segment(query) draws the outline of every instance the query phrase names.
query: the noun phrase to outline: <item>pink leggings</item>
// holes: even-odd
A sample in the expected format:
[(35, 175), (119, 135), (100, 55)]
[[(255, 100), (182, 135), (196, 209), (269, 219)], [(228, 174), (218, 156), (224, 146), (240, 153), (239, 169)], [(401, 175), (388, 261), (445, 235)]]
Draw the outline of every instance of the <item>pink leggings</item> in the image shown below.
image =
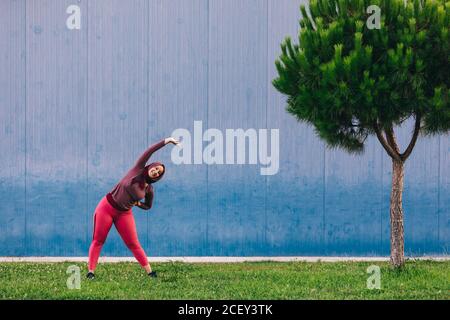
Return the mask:
[(138, 240), (134, 218), (131, 209), (127, 211), (120, 211), (112, 207), (105, 195), (99, 203), (96, 208), (94, 216), (94, 226), (93, 239), (89, 251), (89, 270), (95, 270), (102, 247), (107, 237), (109, 231), (113, 223), (118, 231), (122, 239), (138, 261), (142, 267), (148, 264), (147, 257)]

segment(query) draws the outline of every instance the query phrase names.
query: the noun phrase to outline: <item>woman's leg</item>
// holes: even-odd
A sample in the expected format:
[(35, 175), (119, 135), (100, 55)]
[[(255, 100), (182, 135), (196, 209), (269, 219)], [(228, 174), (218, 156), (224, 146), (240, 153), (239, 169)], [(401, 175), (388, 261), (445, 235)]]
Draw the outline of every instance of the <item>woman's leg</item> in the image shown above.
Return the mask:
[(94, 215), (94, 221), (93, 240), (90, 247), (89, 252), (89, 265), (88, 267), (90, 272), (94, 272), (96, 267), (101, 250), (104, 243), (106, 239), (113, 222), (113, 217), (107, 206), (98, 206)]
[(147, 273), (151, 273), (151, 266), (150, 266), (146, 255), (139, 242), (136, 229), (135, 221), (133, 215), (131, 211), (119, 214), (114, 223), (121, 237), (127, 246), (132, 252), (134, 256)]

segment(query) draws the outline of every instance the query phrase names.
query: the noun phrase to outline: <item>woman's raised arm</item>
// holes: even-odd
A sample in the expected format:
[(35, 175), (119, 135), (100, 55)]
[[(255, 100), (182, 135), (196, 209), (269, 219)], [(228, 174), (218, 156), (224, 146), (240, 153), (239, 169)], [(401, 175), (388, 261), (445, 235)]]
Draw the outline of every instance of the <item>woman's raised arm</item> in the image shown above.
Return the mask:
[(180, 143), (175, 139), (172, 137), (168, 137), (149, 147), (137, 160), (134, 166), (134, 168), (144, 168), (147, 162), (153, 153), (155, 152), (167, 144), (171, 143), (176, 145)]
[(153, 153), (155, 152), (164, 146), (165, 146), (165, 138), (157, 143), (154, 144), (147, 149), (142, 154), (137, 160), (134, 166), (136, 168), (144, 168), (147, 162)]

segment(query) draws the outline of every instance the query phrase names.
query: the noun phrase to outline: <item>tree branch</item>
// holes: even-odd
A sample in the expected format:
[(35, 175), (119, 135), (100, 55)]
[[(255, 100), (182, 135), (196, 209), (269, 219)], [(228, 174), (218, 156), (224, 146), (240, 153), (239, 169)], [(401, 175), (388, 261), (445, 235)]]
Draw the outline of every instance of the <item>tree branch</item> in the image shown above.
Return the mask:
[(389, 127), (386, 131), (385, 129), (386, 134), (386, 137), (389, 144), (393, 150), (396, 154), (400, 155), (400, 150), (396, 140), (396, 137), (392, 127)]
[(381, 144), (384, 148), (390, 157), (396, 160), (401, 160), (400, 155), (394, 151), (386, 141), (379, 127), (377, 122), (375, 122), (374, 125), (374, 129), (376, 133), (377, 137)]
[(417, 113), (416, 118), (415, 126), (414, 130), (413, 135), (409, 144), (407, 148), (404, 153), (403, 152), (400, 156), (403, 161), (407, 159), (410, 155), (412, 152), (417, 141), (418, 137), (421, 127), (421, 115)]

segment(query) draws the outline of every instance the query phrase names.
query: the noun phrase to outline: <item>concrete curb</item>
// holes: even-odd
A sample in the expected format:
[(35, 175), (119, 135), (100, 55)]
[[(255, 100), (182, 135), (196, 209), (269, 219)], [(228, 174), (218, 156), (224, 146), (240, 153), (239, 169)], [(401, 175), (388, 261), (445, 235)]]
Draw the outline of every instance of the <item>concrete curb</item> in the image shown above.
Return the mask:
[[(149, 257), (149, 262), (173, 262), (196, 263), (227, 263), (250, 262), (270, 261), (279, 262), (365, 262), (378, 262), (389, 261), (389, 257), (328, 257), (324, 256), (310, 257), (297, 256), (279, 257), (230, 257), (226, 256), (222, 257), (218, 256), (211, 256), (207, 257)], [(46, 263), (69, 262), (88, 262), (88, 257), (0, 257), (0, 262), (37, 262)], [(98, 262), (102, 263), (135, 262), (134, 257), (100, 257)], [(407, 260), (421, 260), (444, 261), (450, 261), (450, 256), (421, 256), (419, 257), (407, 257)]]

